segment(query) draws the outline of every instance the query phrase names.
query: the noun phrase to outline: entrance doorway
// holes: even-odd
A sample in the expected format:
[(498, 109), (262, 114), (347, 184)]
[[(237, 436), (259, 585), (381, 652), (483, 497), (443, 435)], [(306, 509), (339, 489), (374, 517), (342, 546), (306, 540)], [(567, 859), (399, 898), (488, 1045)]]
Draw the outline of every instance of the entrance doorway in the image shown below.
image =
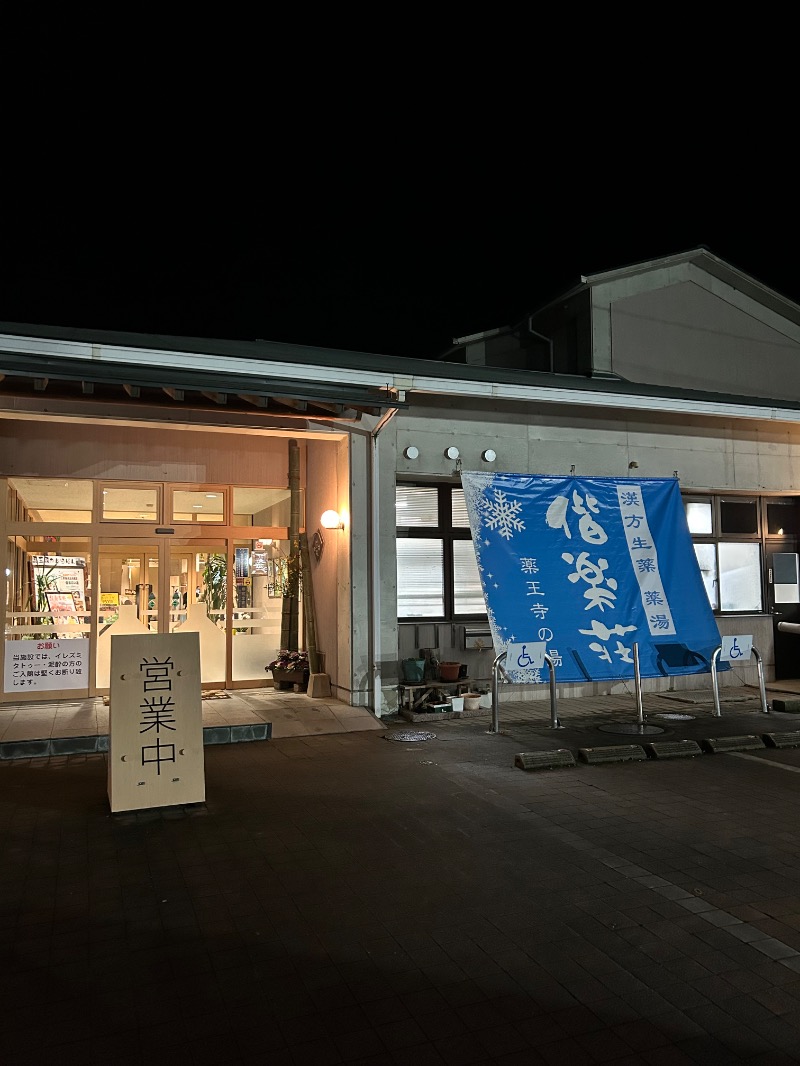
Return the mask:
[(265, 549), (254, 563), (252, 542), (203, 537), (183, 540), (101, 539), (98, 548), (98, 610), (97, 614), (95, 692), (107, 692), (110, 685), (110, 644), (112, 635), (148, 632), (152, 633), (197, 632), (200, 640), (201, 682), (206, 687), (254, 687), (268, 683), (266, 667), (278, 648), (283, 588), (275, 585), (274, 574), (278, 565), (271, 557), (280, 549)]
[(775, 680), (794, 679), (800, 677), (800, 634), (783, 632), (778, 627), (781, 622), (800, 624), (800, 575), (798, 571), (798, 553), (800, 549), (800, 538), (784, 536), (780, 540), (768, 539), (765, 543), (768, 607), (773, 619), (775, 666)]

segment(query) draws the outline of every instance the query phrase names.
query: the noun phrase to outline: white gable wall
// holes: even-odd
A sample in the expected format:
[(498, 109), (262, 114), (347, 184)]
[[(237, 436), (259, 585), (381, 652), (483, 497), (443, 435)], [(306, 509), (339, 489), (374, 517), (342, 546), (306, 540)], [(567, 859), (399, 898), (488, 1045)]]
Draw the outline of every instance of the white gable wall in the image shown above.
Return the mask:
[(595, 366), (635, 382), (693, 390), (800, 401), (800, 327), (740, 291), (691, 264), (595, 285), (592, 294), (593, 331), (595, 339)]

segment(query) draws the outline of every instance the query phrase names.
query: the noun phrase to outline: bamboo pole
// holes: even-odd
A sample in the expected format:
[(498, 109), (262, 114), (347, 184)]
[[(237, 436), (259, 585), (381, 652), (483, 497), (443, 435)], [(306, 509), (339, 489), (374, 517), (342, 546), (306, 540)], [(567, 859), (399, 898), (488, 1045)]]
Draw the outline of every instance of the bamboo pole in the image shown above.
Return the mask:
[(300, 564), (299, 543), (300, 521), (300, 508), (299, 473), (300, 467), (299, 448), (296, 440), (292, 439), (288, 441), (288, 486), (290, 493), (290, 513), (288, 567), (286, 592), (283, 598), (281, 622), (281, 649), (298, 650), (298, 603)]
[(303, 579), (303, 600), (306, 637), (306, 644), (308, 652), (310, 673), (315, 674), (320, 672), (316, 630), (316, 619), (310, 561), (307, 537), (305, 532), (300, 535), (300, 550)]

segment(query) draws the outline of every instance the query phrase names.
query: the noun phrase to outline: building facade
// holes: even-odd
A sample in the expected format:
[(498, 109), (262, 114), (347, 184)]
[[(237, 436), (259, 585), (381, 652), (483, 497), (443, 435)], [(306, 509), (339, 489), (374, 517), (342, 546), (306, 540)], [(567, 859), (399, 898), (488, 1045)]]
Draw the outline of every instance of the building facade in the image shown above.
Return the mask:
[[(796, 640), (776, 625), (798, 619), (798, 600), (786, 573), (800, 550), (800, 492), (795, 471), (800, 445), (800, 307), (701, 249), (580, 280), (575, 289), (518, 323), (459, 340), (439, 360), (407, 359), (286, 345), (152, 337), (0, 324), (0, 466), (6, 558), (2, 604), (5, 645), (3, 701), (73, 698), (107, 692), (110, 637), (116, 632), (198, 630), (206, 687), (269, 685), (265, 668), (278, 650), (288, 577), (297, 557), (297, 537), (304, 532), (309, 546), (304, 594), (313, 605), (318, 645), (336, 697), (386, 714), (396, 709), (400, 662), (426, 648), (465, 664), (471, 677), (488, 680), (493, 660), (460, 480), (462, 470), (595, 476), (677, 477), (700, 568), (721, 633), (750, 633), (763, 658), (767, 677), (796, 677)], [(754, 663), (724, 677), (729, 684), (755, 680)], [(598, 691), (590, 683), (568, 686), (567, 696)], [(330, 529), (319, 522), (327, 509), (340, 516)], [(526, 697), (546, 696), (546, 686), (527, 686)], [(61, 649), (56, 667), (48, 658), (47, 642)], [(680, 687), (682, 679), (664, 679), (649, 686)]]

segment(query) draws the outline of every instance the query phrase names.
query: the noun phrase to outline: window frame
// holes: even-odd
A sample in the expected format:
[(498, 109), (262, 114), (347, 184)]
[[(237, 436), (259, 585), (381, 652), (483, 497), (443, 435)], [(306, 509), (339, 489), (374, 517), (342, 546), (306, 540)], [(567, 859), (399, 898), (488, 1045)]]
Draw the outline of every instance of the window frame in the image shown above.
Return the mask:
[[(765, 564), (766, 508), (767, 500), (773, 498), (750, 492), (746, 493), (722, 492), (718, 493), (685, 491), (680, 494), (684, 508), (687, 503), (711, 503), (711, 534), (689, 534), (693, 544), (707, 544), (713, 546), (716, 570), (715, 584), (717, 605), (711, 604), (714, 616), (731, 617), (766, 613), (767, 593), (764, 568)], [(758, 544), (758, 568), (760, 607), (743, 609), (739, 611), (723, 610), (720, 577), (720, 545), (739, 543)], [(722, 507), (725, 502), (738, 503), (754, 502), (756, 506), (756, 531), (752, 533), (722, 533)]]
[(395, 525), (396, 540), (407, 539), (421, 539), (438, 540), (442, 541), (443, 591), (444, 614), (440, 615), (399, 615), (399, 590), (398, 588), (398, 623), (456, 623), (488, 620), (486, 611), (478, 613), (455, 613), (455, 583), (453, 542), (458, 541), (473, 541), (470, 526), (453, 526), (452, 492), (464, 489), (460, 483), (438, 483), (397, 480), (395, 487), (395, 501), (399, 490), (406, 488), (423, 488), (435, 490), (437, 497), (437, 526), (416, 525), (406, 526)]

